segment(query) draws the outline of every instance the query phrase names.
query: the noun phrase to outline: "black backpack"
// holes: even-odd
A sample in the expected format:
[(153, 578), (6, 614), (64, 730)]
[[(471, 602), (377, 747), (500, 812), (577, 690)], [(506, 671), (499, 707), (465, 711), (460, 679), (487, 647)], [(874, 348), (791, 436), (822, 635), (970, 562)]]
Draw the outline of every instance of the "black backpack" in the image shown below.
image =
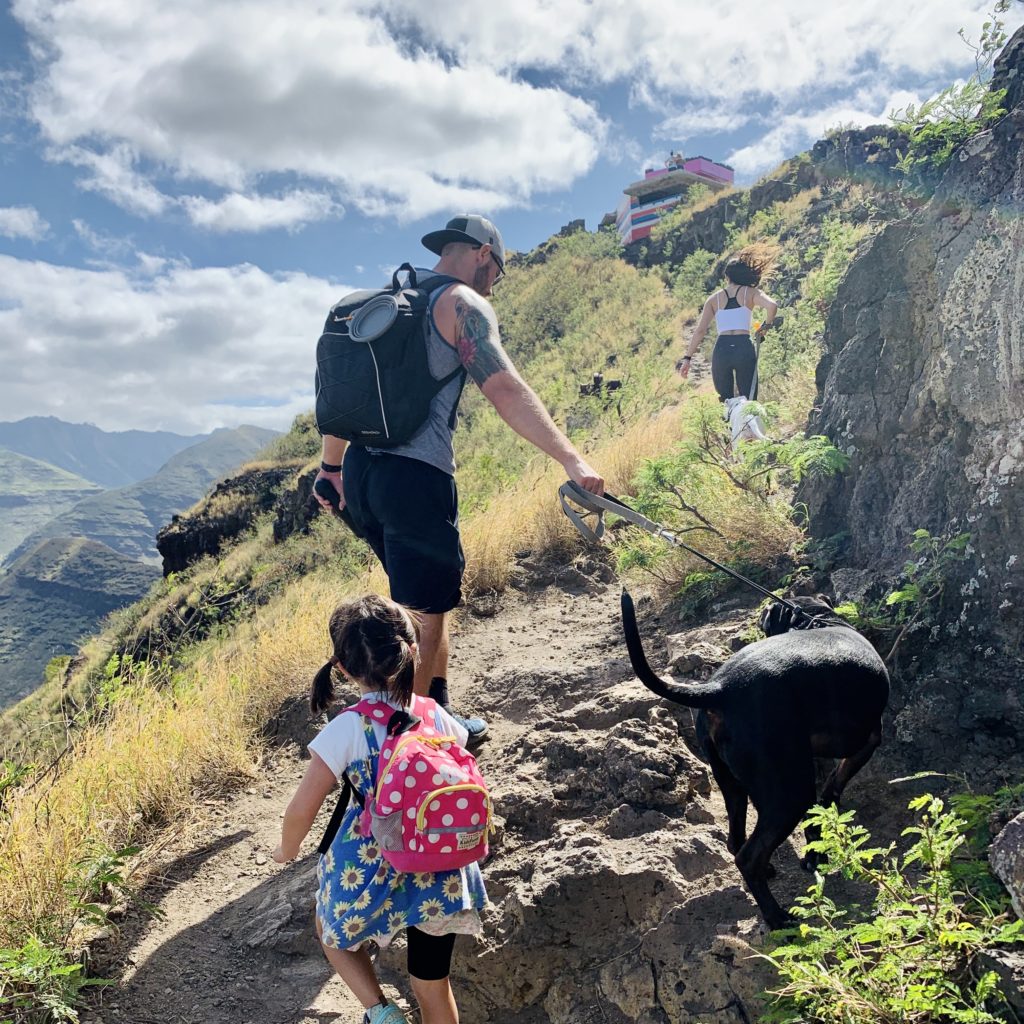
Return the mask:
[[(408, 442), (427, 421), (431, 400), (451, 381), (466, 374), (461, 365), (439, 381), (429, 371), (424, 324), (431, 293), (459, 280), (445, 275), (433, 275), (426, 286), (418, 286), (414, 268), (406, 262), (393, 275), (391, 289), (357, 291), (346, 296), (331, 309), (316, 350), (316, 423), (320, 433), (345, 439), (353, 444), (388, 448)], [(408, 271), (408, 282), (404, 287), (398, 279), (401, 272)]]

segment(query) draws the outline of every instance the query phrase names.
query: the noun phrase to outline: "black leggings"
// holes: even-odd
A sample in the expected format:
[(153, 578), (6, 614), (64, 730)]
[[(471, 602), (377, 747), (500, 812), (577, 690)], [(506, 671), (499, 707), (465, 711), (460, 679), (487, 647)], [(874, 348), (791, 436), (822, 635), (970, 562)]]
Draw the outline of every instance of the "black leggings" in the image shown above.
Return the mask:
[(425, 981), (441, 980), (449, 976), (455, 939), (455, 933), (438, 936), (429, 935), (415, 927), (408, 927), (406, 932), (408, 945), (407, 960), (408, 973), (414, 978)]
[(750, 400), (756, 400), (756, 386), (754, 381), (757, 364), (757, 358), (754, 346), (749, 335), (720, 335), (715, 344), (712, 355), (712, 377), (715, 388), (720, 398), (724, 401), (733, 397), (737, 394), (746, 396)]

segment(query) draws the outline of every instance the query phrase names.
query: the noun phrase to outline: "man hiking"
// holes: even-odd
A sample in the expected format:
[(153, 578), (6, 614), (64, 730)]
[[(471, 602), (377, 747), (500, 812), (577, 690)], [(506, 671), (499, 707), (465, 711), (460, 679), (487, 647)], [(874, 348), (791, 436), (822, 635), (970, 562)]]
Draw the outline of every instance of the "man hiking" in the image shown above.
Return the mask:
[[(448, 613), (459, 603), (465, 563), (458, 530), (458, 509), (453, 442), (457, 407), (466, 375), (474, 381), (502, 418), (520, 435), (561, 464), (569, 478), (590, 492), (603, 494), (604, 482), (554, 423), (531, 387), (521, 378), (502, 347), (495, 313), (487, 298), (504, 273), (505, 249), (495, 224), (480, 215), (462, 215), (423, 237), (423, 246), (440, 257), (433, 270), (416, 268), (417, 284), (429, 286), (431, 276), (446, 275), (458, 280), (432, 292), (424, 329), (430, 373), (438, 382), (462, 368), (431, 400), (428, 420), (408, 442), (385, 450), (350, 444), (336, 436), (323, 435), (322, 466), (317, 480), (326, 479), (338, 493), (355, 526), (380, 559), (388, 576), (392, 600), (420, 613), (419, 663), (414, 680), (414, 692), (449, 706), (447, 679), (449, 650)], [(460, 719), (470, 733), (470, 747), (485, 737), (488, 725), (480, 718)], [(329, 508), (328, 500), (317, 494), (321, 506)]]

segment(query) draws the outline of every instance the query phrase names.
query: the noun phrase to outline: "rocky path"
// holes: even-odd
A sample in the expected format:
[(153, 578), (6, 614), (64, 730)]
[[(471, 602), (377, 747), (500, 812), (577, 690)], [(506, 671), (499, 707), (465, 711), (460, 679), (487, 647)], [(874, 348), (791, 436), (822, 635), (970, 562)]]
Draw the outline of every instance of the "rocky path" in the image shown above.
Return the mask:
[[(633, 679), (620, 638), (617, 585), (606, 565), (526, 566), (529, 589), (510, 589), (496, 606), (479, 604), (464, 615), (455, 640), (451, 676), (457, 706), (489, 718), (492, 737), (480, 756), (503, 820), (485, 875), (493, 905), (486, 917), (486, 938), (479, 945), (460, 939), (454, 968), (463, 1021), (577, 1024), (633, 1021), (654, 1024), (689, 1020), (730, 1024), (755, 1019), (764, 970), (750, 956), (762, 930), (725, 847), (724, 810), (702, 764), (688, 751), (689, 712), (665, 707)], [(164, 916), (127, 925), (119, 948), (107, 954), (122, 966), (118, 985), (102, 992), (83, 1020), (111, 1024), (301, 1024), (361, 1020), (360, 1008), (329, 970), (313, 938), (314, 840), (300, 861), (282, 870), (269, 859), (283, 810), (304, 768), (302, 749), (315, 730), (298, 696), (278, 722), (279, 742), (269, 753), (257, 783), (226, 801), (204, 805), (202, 817), (166, 854), (155, 901)], [(380, 958), (390, 994), (409, 1008), (402, 950), (392, 949)], [(723, 658), (746, 613), (735, 610), (723, 625), (693, 632)], [(780, 895), (789, 899), (804, 883), (791, 850), (780, 858)], [(664, 647), (654, 620), (648, 623), (652, 656), (661, 665)]]

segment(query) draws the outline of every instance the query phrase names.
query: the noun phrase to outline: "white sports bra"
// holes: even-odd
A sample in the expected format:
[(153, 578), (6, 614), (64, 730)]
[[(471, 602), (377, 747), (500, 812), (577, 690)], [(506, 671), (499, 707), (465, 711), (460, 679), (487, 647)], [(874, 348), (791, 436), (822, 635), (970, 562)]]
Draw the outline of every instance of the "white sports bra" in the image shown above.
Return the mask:
[(719, 333), (727, 331), (744, 331), (749, 333), (752, 319), (752, 310), (738, 303), (738, 296), (743, 289), (741, 285), (734, 296), (730, 296), (726, 290), (727, 303), (724, 307), (716, 308), (715, 314), (716, 326)]

